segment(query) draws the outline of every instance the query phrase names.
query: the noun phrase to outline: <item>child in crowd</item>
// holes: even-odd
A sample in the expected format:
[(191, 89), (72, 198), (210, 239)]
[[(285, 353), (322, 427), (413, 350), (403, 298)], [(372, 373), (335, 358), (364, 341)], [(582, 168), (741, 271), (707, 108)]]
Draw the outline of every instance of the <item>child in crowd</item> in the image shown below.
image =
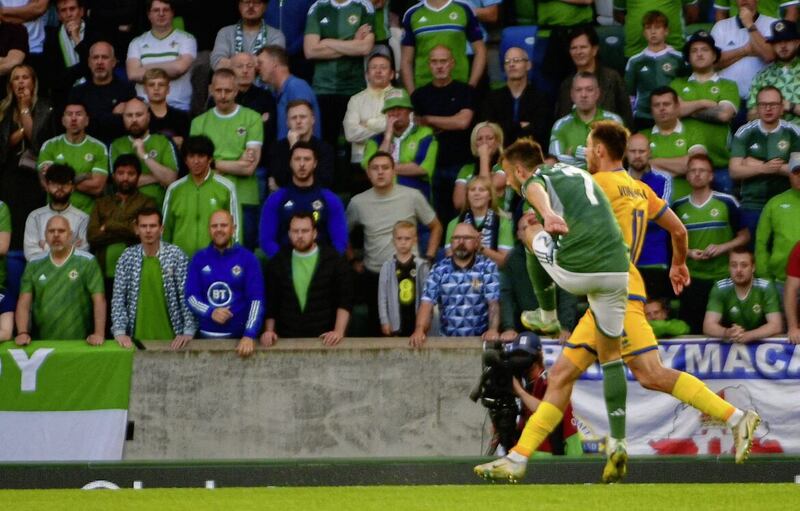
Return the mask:
[(386, 336), (410, 336), (414, 331), (416, 323), (416, 316), (426, 279), (430, 270), (430, 263), (425, 259), (414, 255), (413, 249), (417, 244), (417, 227), (411, 222), (402, 219), (394, 225), (393, 232), (394, 256), (383, 264), (379, 275), (378, 306), (382, 334)]
[(669, 24), (668, 19), (661, 11), (649, 11), (642, 19), (644, 29), (643, 33), (648, 45), (644, 50), (630, 58), (626, 66), (625, 77), (629, 95), (633, 98), (634, 122), (635, 131), (639, 131), (653, 126), (653, 119), (650, 104), (650, 92), (658, 87), (667, 86), (677, 77), (683, 73), (686, 66), (682, 53), (665, 43), (669, 32)]

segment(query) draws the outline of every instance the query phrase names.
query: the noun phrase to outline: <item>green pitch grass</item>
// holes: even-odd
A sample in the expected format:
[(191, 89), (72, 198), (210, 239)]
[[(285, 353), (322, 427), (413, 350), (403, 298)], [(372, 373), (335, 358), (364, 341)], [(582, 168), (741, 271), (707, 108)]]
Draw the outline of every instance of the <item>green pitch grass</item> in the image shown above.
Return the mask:
[(736, 511), (752, 510), (793, 511), (800, 509), (800, 484), (699, 484), (695, 485), (663, 484), (602, 486), (598, 485), (491, 485), (482, 486), (385, 486), (355, 487), (270, 488), (111, 490), (46, 490), (0, 491), (0, 501), (3, 510), (67, 510), (71, 511), (114, 510), (179, 510), (196, 511), (215, 510), (348, 511), (428, 510), (445, 511), (483, 510), (488, 511), (547, 510), (608, 511), (612, 510), (647, 511), (713, 510)]

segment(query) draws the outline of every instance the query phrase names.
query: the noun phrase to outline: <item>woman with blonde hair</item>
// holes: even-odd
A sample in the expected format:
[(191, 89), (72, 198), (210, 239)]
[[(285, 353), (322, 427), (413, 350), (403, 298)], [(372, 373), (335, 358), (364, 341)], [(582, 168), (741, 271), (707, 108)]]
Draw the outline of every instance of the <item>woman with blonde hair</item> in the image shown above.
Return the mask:
[(52, 117), (52, 107), (48, 101), (38, 97), (38, 87), (36, 73), (30, 65), (20, 64), (11, 69), (6, 87), (6, 96), (0, 104), (0, 181), (0, 199), (7, 204), (11, 214), (12, 230), (9, 250), (6, 257), (7, 273), (7, 289), (12, 296), (16, 296), (22, 271), (24, 267), (23, 240), (25, 222), (30, 212), (46, 204), (46, 195), (37, 168), (37, 157), (41, 145), (55, 134)]
[(471, 177), (480, 175), (491, 179), (495, 193), (499, 197), (503, 197), (506, 184), (506, 178), (502, 168), (499, 163), (503, 145), (503, 135), (502, 128), (497, 124), (485, 121), (476, 125), (472, 130), (470, 140), (471, 152), (475, 158), (475, 162), (464, 165), (457, 176), (453, 193), (453, 203), (455, 208), (459, 210), (463, 209), (466, 197), (466, 185)]
[(494, 261), (500, 268), (504, 265), (509, 251), (513, 248), (514, 242), (512, 221), (498, 208), (492, 181), (487, 177), (478, 175), (471, 178), (465, 186), (465, 203), (461, 213), (448, 224), (445, 242), (445, 248), (448, 256), (452, 254), (450, 244), (453, 232), (459, 223), (467, 223), (473, 225), (480, 234), (481, 238), (480, 253)]

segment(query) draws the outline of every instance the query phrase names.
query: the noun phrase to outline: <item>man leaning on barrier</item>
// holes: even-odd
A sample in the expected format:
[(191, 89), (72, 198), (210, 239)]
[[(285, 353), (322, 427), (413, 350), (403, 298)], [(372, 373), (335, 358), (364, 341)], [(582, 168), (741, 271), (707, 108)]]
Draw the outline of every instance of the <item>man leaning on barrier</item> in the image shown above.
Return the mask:
[(111, 305), (112, 333), (121, 347), (130, 347), (133, 339), (160, 340), (172, 339), (171, 348), (178, 349), (183, 348), (194, 335), (196, 328), (195, 319), (183, 299), (189, 259), (177, 246), (161, 241), (163, 230), (161, 211), (153, 207), (141, 209), (137, 214), (135, 229), (141, 242), (125, 250), (120, 257), (116, 267)]

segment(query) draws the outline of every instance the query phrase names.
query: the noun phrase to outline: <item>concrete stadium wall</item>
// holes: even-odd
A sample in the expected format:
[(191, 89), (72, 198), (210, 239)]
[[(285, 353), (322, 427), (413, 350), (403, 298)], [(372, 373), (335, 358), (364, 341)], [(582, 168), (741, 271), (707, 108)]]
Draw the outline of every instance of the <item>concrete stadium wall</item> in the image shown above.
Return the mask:
[(194, 341), (182, 352), (171, 352), (167, 343), (150, 342), (135, 357), (128, 419), (135, 422), (134, 438), (124, 444), (126, 460), (323, 457), (479, 456), (486, 409), (467, 399), (480, 374), (480, 339), (431, 339), (421, 350), (409, 350), (406, 339), (346, 339), (337, 348), (324, 348), (317, 339), (281, 340), (273, 347), (259, 350), (248, 360), (240, 360), (233, 351), (234, 341)]

